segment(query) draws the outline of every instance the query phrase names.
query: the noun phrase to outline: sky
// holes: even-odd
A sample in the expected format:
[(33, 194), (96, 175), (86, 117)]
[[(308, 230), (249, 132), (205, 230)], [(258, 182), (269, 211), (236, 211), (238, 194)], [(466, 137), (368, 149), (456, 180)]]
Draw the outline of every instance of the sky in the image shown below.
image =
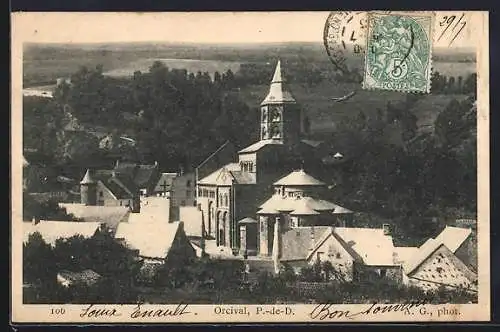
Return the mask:
[[(158, 41), (165, 42), (212, 43), (256, 43), (279, 42), (322, 42), (324, 25), (329, 12), (241, 12), (237, 13), (227, 12), (193, 13), (18, 13), (13, 19), (13, 31), (26, 42), (50, 43), (65, 43), (70, 42), (83, 43), (150, 42)], [(475, 32), (473, 22), (469, 21), (464, 30), (454, 42), (454, 46), (465, 47), (473, 46)], [(435, 22), (435, 31), (441, 29), (439, 22), (445, 16), (453, 13), (440, 12)]]

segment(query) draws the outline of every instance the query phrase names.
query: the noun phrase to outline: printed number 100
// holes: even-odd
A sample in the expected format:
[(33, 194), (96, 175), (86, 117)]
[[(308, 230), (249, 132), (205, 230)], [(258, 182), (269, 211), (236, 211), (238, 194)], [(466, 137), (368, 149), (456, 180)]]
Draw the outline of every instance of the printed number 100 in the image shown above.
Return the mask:
[(63, 308), (51, 308), (50, 314), (53, 315), (64, 315), (65, 313), (65, 309)]

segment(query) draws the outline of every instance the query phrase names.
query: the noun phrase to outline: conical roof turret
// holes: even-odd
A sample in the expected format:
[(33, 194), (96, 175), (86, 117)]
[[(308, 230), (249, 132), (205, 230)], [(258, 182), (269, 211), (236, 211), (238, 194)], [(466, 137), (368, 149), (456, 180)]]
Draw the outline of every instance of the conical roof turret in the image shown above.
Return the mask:
[(289, 90), (288, 90), (281, 68), (281, 62), (282, 61), (278, 60), (273, 77), (271, 83), (268, 95), (266, 97), (262, 102), (261, 105), (272, 104), (293, 103), (297, 103)]
[(90, 169), (87, 169), (87, 170), (80, 184), (95, 184), (96, 182), (93, 177), (91, 173)]

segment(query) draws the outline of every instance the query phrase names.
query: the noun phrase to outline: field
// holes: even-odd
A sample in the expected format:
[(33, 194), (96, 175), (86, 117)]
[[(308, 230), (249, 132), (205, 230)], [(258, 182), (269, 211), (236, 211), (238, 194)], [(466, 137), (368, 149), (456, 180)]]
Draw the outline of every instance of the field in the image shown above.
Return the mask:
[[(54, 83), (57, 78), (70, 76), (81, 66), (94, 67), (100, 64), (109, 75), (129, 75), (136, 70), (147, 70), (148, 66), (156, 59), (161, 59), (171, 68), (183, 68), (193, 72), (198, 70), (212, 72), (216, 70), (223, 71), (229, 68), (236, 72), (242, 62), (257, 62), (264, 63), (276, 61), (278, 57), (285, 61), (313, 63), (322, 66), (330, 66), (324, 47), (319, 43), (288, 43), (266, 44), (204, 45), (184, 44), (133, 43), (129, 44), (26, 44), (24, 48), (23, 61), (23, 79), (24, 87), (29, 87)], [(443, 50), (438, 49), (433, 52), (434, 59), (433, 64), (434, 69), (447, 75), (464, 76), (476, 70), (470, 51), (462, 51), (450, 54)], [(357, 58), (354, 62), (359, 62)]]
[[(132, 76), (134, 71), (147, 71), (154, 61), (159, 60), (172, 69), (186, 69), (189, 73), (208, 72), (211, 76), (216, 71), (223, 72), (229, 69), (236, 73), (242, 63), (255, 62), (263, 63), (274, 62), (277, 57), (296, 64), (305, 61), (323, 68), (331, 68), (322, 46), (316, 43), (292, 44), (214, 46), (210, 45), (168, 44), (124, 44), (92, 45), (26, 45), (23, 59), (25, 95), (40, 93), (45, 95), (52, 90), (56, 79), (60, 77), (68, 77), (81, 66), (94, 67), (101, 64), (107, 76)], [(341, 118), (356, 115), (361, 111), (368, 115), (372, 114), (378, 109), (384, 110), (389, 102), (397, 104), (405, 100), (407, 94), (388, 91), (369, 91), (361, 89), (358, 84), (337, 82), (329, 79), (330, 73), (324, 73), (325, 78), (318, 85), (292, 84), (291, 89), (305, 113), (310, 119), (312, 132), (330, 132)], [(467, 76), (475, 71), (475, 64), (470, 52), (461, 52), (450, 54), (437, 49), (434, 53), (433, 69), (447, 76)], [(454, 98), (462, 96), (444, 95), (430, 95), (424, 97), (414, 105), (412, 110), (418, 119), (418, 126), (422, 128), (431, 126), (437, 115)], [(241, 97), (251, 108), (257, 108), (268, 91), (268, 84), (247, 86), (238, 91)], [(357, 92), (353, 97), (343, 103), (335, 103), (331, 98), (343, 96), (353, 91)], [(360, 59), (348, 59), (351, 65), (361, 64)]]
[(234, 72), (238, 72), (241, 62), (231, 61), (203, 60), (191, 59), (174, 59), (152, 58), (150, 59), (141, 59), (130, 63), (122, 67), (105, 72), (104, 74), (113, 77), (131, 77), (135, 71), (147, 72), (151, 66), (156, 61), (160, 61), (166, 65), (170, 69), (185, 69), (188, 73), (207, 72), (211, 75), (212, 79), (215, 72), (223, 73), (229, 69)]

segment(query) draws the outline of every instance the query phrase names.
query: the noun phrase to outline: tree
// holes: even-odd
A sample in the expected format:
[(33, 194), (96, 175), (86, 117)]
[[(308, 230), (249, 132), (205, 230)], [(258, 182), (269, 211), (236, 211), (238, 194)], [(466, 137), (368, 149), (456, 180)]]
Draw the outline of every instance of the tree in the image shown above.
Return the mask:
[(50, 282), (54, 282), (56, 277), (56, 270), (55, 257), (53, 252), (51, 246), (44, 241), (40, 233), (36, 232), (37, 233), (30, 234), (27, 242), (23, 244), (23, 278), (24, 282), (33, 283), (41, 285)]
[(41, 220), (52, 220), (69, 221), (73, 221), (78, 220), (74, 215), (68, 214), (65, 208), (60, 207), (56, 201), (52, 199), (41, 201), (41, 202), (33, 198), (29, 193), (23, 192), (23, 220), (30, 221), (34, 218)]

